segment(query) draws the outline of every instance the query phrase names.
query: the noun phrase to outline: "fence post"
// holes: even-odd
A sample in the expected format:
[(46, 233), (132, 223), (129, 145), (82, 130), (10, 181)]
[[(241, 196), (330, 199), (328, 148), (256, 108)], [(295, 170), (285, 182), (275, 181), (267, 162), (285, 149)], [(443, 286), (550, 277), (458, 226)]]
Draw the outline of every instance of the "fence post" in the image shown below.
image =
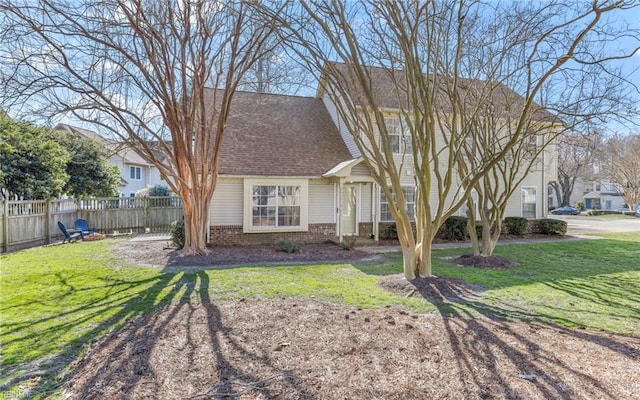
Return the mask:
[(4, 236), (3, 245), (3, 250), (5, 253), (8, 252), (9, 238), (9, 214), (8, 216), (9, 208), (9, 201), (6, 197), (3, 202), (3, 238)]
[(51, 199), (46, 199), (45, 204), (45, 235), (46, 233), (45, 242), (47, 244), (51, 244), (51, 231), (50, 227), (51, 219), (51, 208), (52, 202), (51, 204)]

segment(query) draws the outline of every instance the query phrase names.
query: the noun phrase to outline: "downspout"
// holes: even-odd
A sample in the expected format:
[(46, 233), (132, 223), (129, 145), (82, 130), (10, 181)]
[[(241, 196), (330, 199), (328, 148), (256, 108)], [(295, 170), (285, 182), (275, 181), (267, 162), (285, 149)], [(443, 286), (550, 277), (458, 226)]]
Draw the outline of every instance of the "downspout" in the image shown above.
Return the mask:
[(379, 214), (378, 209), (378, 200), (379, 198), (377, 185), (374, 181), (372, 184), (372, 213), (373, 229), (374, 241), (377, 242), (379, 241), (379, 223), (378, 218)]

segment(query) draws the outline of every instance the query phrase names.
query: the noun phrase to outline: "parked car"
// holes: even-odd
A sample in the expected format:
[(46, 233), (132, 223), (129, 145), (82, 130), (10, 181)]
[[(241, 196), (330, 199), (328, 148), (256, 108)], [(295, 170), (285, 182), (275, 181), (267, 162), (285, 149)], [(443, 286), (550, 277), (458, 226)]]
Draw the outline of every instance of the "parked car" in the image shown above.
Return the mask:
[(579, 215), (581, 211), (573, 207), (568, 206), (564, 206), (553, 210), (552, 209), (551, 214), (556, 215)]
[(636, 216), (639, 217), (640, 217), (640, 203), (638, 203), (636, 211)]

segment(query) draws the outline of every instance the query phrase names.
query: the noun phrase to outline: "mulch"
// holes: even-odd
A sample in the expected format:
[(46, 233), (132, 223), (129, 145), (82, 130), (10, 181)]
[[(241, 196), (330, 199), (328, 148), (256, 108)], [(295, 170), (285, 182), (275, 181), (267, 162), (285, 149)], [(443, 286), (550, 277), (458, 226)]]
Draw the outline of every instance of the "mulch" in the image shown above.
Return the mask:
[(358, 250), (348, 250), (333, 243), (305, 244), (299, 252), (289, 253), (282, 251), (275, 245), (270, 246), (262, 245), (239, 247), (220, 247), (210, 248), (206, 255), (181, 255), (169, 241), (140, 241), (132, 245), (131, 241), (115, 241), (112, 245), (114, 252), (132, 261), (134, 265), (176, 267), (214, 267), (248, 265), (267, 265), (276, 263), (349, 262), (373, 258), (372, 254)]
[[(89, 348), (64, 377), (64, 398), (73, 399), (493, 399), (640, 399), (640, 337), (572, 329), (547, 324), (510, 322), (490, 317), (471, 317), (456, 307), (461, 301), (472, 307), (473, 299), (482, 294), (482, 288), (444, 277), (419, 278), (408, 282), (400, 274), (380, 278), (380, 286), (400, 296), (411, 296), (431, 301), (444, 311), (420, 314), (394, 308), (362, 309), (311, 298), (256, 298), (221, 301), (209, 298), (209, 291), (193, 288), (172, 304), (159, 309), (152, 314), (136, 318)], [(134, 260), (146, 260), (146, 265), (164, 265), (172, 259), (167, 248), (158, 256), (155, 245), (117, 241), (114, 250)], [(229, 262), (228, 256), (199, 263), (213, 267)], [(333, 248), (335, 261), (353, 253)]]

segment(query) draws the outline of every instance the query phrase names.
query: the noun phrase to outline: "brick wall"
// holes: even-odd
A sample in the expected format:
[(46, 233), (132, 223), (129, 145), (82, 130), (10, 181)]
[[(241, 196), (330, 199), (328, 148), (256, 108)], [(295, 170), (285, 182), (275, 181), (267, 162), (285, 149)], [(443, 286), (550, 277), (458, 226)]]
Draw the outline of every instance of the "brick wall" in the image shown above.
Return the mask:
[(322, 243), (328, 241), (338, 242), (338, 238), (335, 231), (335, 224), (309, 224), (308, 231), (304, 232), (287, 232), (265, 233), (252, 233), (244, 234), (242, 225), (224, 226), (210, 226), (210, 238), (212, 246), (233, 246), (256, 245), (271, 245), (283, 240), (302, 243)]

